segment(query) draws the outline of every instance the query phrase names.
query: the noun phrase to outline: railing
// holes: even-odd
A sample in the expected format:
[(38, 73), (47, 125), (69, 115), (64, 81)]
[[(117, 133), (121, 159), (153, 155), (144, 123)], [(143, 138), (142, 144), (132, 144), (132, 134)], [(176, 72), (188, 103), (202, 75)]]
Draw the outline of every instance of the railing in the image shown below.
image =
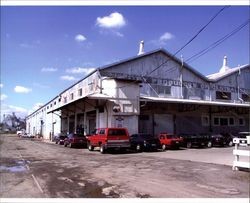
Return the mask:
[[(250, 169), (250, 150), (248, 149), (244, 149), (246, 150), (239, 149), (239, 146), (248, 147), (250, 144), (250, 136), (246, 136), (246, 138), (235, 138), (234, 137), (233, 142), (235, 145), (235, 149), (233, 151), (233, 155), (235, 156), (235, 160), (233, 162), (233, 170), (239, 170), (239, 168), (246, 168)], [(248, 159), (244, 161), (240, 160), (240, 156), (247, 157), (248, 157)]]

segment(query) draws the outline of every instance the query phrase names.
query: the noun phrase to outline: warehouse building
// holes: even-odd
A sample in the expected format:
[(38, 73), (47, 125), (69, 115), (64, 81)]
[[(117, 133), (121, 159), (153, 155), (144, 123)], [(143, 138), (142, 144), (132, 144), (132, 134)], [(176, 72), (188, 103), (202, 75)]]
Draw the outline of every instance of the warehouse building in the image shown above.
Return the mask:
[(91, 133), (95, 128), (102, 127), (127, 127), (130, 133), (144, 132), (156, 135), (161, 132), (178, 133), (217, 133), (226, 132), (237, 133), (240, 131), (249, 131), (250, 83), (250, 66), (249, 64), (229, 69), (226, 56), (224, 57), (222, 65), (218, 72), (208, 76), (203, 75), (190, 66), (163, 49), (160, 49), (145, 53), (143, 51), (143, 43), (141, 43), (139, 52), (137, 56), (108, 65), (97, 69), (59, 94), (42, 107), (31, 114), (26, 118), (27, 132), (34, 134), (41, 134), (45, 138), (50, 140), (55, 133), (63, 132), (67, 133), (76, 132), (87, 134)]

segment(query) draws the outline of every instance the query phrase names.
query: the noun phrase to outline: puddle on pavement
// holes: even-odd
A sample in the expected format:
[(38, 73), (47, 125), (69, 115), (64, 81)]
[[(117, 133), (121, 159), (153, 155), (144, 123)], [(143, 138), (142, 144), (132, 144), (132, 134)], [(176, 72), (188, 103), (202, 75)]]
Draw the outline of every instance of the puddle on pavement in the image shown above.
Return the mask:
[(1, 163), (0, 169), (1, 173), (2, 171), (16, 173), (20, 172), (24, 172), (28, 170), (27, 169), (25, 166), (26, 163), (30, 163), (29, 161), (25, 161), (19, 160), (21, 161), (14, 161), (11, 163), (7, 163), (9, 164), (4, 165)]
[(6, 171), (15, 173), (16, 172), (23, 172), (27, 170), (25, 166), (9, 166), (11, 167), (4, 166), (0, 166), (0, 171)]

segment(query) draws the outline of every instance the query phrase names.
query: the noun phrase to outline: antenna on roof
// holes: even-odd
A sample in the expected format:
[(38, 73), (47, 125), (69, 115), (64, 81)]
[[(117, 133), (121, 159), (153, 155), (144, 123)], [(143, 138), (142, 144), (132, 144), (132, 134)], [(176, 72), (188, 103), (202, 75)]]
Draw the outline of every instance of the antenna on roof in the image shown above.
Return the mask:
[(144, 53), (144, 41), (142, 41), (140, 42), (139, 51), (137, 55), (145, 54)]

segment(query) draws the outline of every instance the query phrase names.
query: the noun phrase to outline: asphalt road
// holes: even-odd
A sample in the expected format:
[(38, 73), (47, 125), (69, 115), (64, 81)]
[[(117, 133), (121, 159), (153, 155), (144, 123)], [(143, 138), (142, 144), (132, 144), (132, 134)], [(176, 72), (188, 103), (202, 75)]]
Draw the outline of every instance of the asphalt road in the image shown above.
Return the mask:
[[(230, 164), (206, 163), (200, 161), (203, 157), (216, 156), (218, 160), (223, 160), (223, 157), (229, 156), (228, 152), (232, 153), (233, 148), (219, 148), (220, 152), (215, 148), (210, 150), (204, 149), (173, 150), (154, 152), (135, 153), (131, 152), (125, 153), (100, 154), (98, 151), (90, 152), (86, 149), (78, 148), (67, 148), (58, 145), (35, 140), (19, 138), (15, 135), (0, 135), (0, 146), (1, 150), (0, 169), (0, 198), (28, 198), (32, 197), (39, 198), (110, 198), (135, 198), (139, 197), (170, 198), (249, 198), (249, 172), (243, 171), (232, 171)], [(196, 157), (194, 161), (189, 158), (186, 161), (184, 154), (188, 154), (188, 157)], [(198, 155), (202, 156), (198, 159)]]

